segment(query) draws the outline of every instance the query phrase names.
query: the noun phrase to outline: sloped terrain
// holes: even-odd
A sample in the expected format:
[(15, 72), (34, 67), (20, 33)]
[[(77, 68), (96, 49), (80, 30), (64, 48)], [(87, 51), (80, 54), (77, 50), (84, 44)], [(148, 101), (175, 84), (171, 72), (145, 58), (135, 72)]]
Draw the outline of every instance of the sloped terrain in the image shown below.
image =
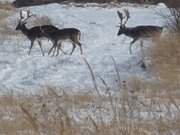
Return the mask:
[[(47, 56), (47, 52), (52, 45), (52, 43), (45, 39), (42, 40), (43, 48), (46, 52), (46, 56), (41, 56), (40, 49), (36, 42), (29, 57), (27, 53), (30, 46), (30, 41), (19, 32), (16, 36), (10, 37), (0, 45), (0, 86), (1, 89), (11, 89), (19, 91), (32, 90), (39, 89), (45, 86), (51, 86), (58, 87), (69, 90), (77, 90), (93, 88), (90, 72), (82, 57), (86, 58), (95, 73), (98, 82), (99, 81), (98, 76), (100, 76), (113, 86), (116, 85), (116, 73), (112, 58), (112, 56), (115, 60), (122, 79), (126, 79), (131, 76), (149, 77), (148, 73), (142, 70), (138, 64), (141, 59), (141, 55), (139, 52), (139, 41), (133, 47), (133, 55), (129, 55), (129, 44), (132, 39), (124, 36), (117, 37), (119, 19), (116, 12), (122, 8), (113, 7), (105, 8), (99, 7), (77, 7), (65, 5), (52, 4), (48, 5), (38, 6), (28, 8), (33, 13), (39, 16), (48, 16), (54, 25), (60, 28), (76, 27), (82, 32), (81, 40), (83, 47), (84, 54), (80, 56), (80, 49), (77, 47), (72, 56), (61, 54), (56, 57)], [(162, 21), (157, 13), (160, 8), (159, 6), (141, 7), (126, 6), (121, 7), (124, 8), (128, 8), (131, 14), (131, 18), (129, 19), (128, 26), (147, 25), (156, 25), (163, 26)], [(19, 15), (19, 11), (17, 9), (16, 14), (8, 18), (9, 22), (9, 26), (15, 29)], [(72, 50), (72, 44), (67, 42), (63, 44), (63, 49), (68, 53)], [(146, 44), (151, 44), (151, 42), (146, 42)], [(30, 23), (26, 25), (29, 26)]]

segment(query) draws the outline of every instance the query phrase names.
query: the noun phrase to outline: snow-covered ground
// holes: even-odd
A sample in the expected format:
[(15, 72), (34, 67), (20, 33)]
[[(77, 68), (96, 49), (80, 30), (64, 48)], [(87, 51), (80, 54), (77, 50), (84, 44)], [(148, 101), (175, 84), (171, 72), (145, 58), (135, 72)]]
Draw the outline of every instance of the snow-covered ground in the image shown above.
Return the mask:
[[(110, 85), (115, 85), (116, 74), (112, 58), (113, 56), (118, 66), (121, 78), (126, 79), (130, 76), (135, 75), (144, 77), (148, 76), (147, 72), (143, 71), (137, 63), (141, 59), (140, 54), (138, 51), (138, 42), (133, 47), (133, 55), (130, 55), (128, 50), (131, 39), (124, 36), (117, 37), (118, 28), (116, 27), (119, 23), (119, 19), (116, 12), (122, 9), (115, 7), (108, 8), (96, 7), (77, 7), (65, 5), (53, 4), (38, 6), (32, 7), (28, 7), (32, 12), (38, 16), (48, 16), (51, 20), (53, 24), (60, 28), (64, 28), (73, 27), (77, 28), (82, 32), (81, 41), (84, 53), (85, 54), (81, 55), (78, 46), (72, 56), (62, 54), (56, 57), (47, 56), (47, 52), (52, 45), (48, 40), (42, 40), (43, 48), (46, 52), (46, 56), (42, 57), (39, 47), (36, 42), (29, 57), (26, 52), (29, 50), (30, 42), (25, 36), (18, 35), (13, 37), (11, 37), (0, 45), (0, 90), (7, 89), (21, 91), (36, 90), (45, 86), (50, 86), (59, 87), (68, 90), (76, 90), (87, 89), (93, 87), (91, 77), (87, 66), (83, 60), (84, 56), (91, 66), (97, 77), (100, 76), (106, 80)], [(129, 6), (123, 6), (122, 8), (128, 8), (131, 16), (127, 24), (128, 26), (147, 25), (157, 25), (162, 26), (163, 22), (161, 17), (157, 13), (162, 6), (137, 7)], [(72, 47), (71, 43), (64, 43), (64, 51), (70, 52)], [(19, 14), (18, 12), (9, 18), (9, 23), (16, 21)], [(11, 27), (15, 28), (17, 24), (12, 23)]]

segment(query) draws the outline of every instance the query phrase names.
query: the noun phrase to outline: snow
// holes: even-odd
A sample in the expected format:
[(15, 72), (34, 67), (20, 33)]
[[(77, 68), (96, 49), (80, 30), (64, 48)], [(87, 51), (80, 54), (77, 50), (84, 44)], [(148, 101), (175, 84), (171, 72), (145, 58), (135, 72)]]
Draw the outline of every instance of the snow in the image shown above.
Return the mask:
[(167, 6), (163, 3), (158, 3), (158, 7), (161, 8), (167, 8)]
[[(162, 26), (162, 18), (158, 16), (157, 12), (160, 6), (140, 7), (125, 6), (121, 8), (115, 7), (107, 8), (97, 7), (77, 7), (65, 5), (53, 4), (24, 8), (25, 9), (30, 9), (32, 13), (38, 16), (48, 16), (51, 20), (53, 24), (59, 28), (64, 28), (73, 27), (77, 28), (82, 32), (81, 41), (84, 53), (83, 55), (80, 55), (80, 50), (77, 46), (72, 56), (61, 54), (56, 57), (51, 57), (46, 54), (52, 45), (48, 40), (42, 40), (43, 48), (45, 50), (46, 56), (41, 56), (40, 49), (36, 42), (29, 57), (26, 52), (29, 50), (30, 42), (25, 36), (19, 34), (7, 40), (0, 45), (0, 90), (6, 89), (15, 90), (20, 92), (29, 91), (37, 91), (43, 87), (50, 86), (61, 88), (65, 90), (87, 90), (93, 87), (91, 76), (88, 68), (83, 59), (83, 57), (87, 59), (93, 70), (97, 78), (100, 76), (106, 80), (111, 86), (116, 85), (116, 74), (112, 59), (113, 56), (118, 66), (121, 78), (125, 80), (129, 77), (132, 76), (148, 77), (148, 73), (142, 70), (137, 63), (141, 59), (138, 46), (138, 42), (133, 47), (133, 55), (129, 55), (129, 44), (132, 39), (124, 36), (117, 36), (119, 19), (117, 15), (117, 10), (122, 10), (122, 8), (128, 8), (130, 12), (131, 17), (126, 25), (133, 27), (139, 25), (157, 25)], [(16, 24), (15, 23), (19, 14), (18, 10), (13, 16), (9, 17), (9, 23), (15, 30)], [(72, 47), (71, 43), (64, 43), (64, 51), (70, 52)], [(101, 85), (97, 79), (98, 85)]]

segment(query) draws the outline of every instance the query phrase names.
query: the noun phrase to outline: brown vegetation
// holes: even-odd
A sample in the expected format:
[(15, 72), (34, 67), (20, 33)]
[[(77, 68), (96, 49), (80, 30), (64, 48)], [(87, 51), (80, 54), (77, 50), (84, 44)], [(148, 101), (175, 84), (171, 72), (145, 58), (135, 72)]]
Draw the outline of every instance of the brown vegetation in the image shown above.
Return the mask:
[(7, 18), (11, 15), (12, 15), (15, 9), (10, 3), (0, 3), (0, 42), (2, 43), (7, 37), (7, 35), (11, 35), (15, 33), (13, 31), (7, 24)]
[(5, 2), (7, 3), (1, 3), (0, 1), (0, 8), (1, 10), (12, 11), (14, 10), (14, 8), (11, 3)]
[(180, 128), (178, 113), (180, 112), (179, 97), (171, 97), (168, 91), (165, 90), (161, 91), (161, 86), (146, 82), (136, 77), (131, 79), (127, 83), (123, 82), (122, 88), (119, 90), (122, 92), (114, 94), (113, 96), (110, 89), (106, 95), (83, 94), (79, 95), (74, 94), (70, 95), (64, 92), (61, 94), (49, 87), (47, 92), (41, 95), (21, 95), (5, 94), (0, 96), (0, 134), (8, 135), (21, 134), (37, 135), (37, 134), (60, 135), (90, 135), (94, 134), (99, 135), (152, 135), (156, 134), (160, 135), (167, 134), (171, 132), (178, 133)]
[(152, 64), (151, 67), (155, 74), (161, 78), (163, 80), (167, 80), (172, 83), (180, 81), (179, 80), (179, 76), (180, 72), (179, 68), (180, 64), (180, 50), (179, 43), (180, 41), (179, 34), (175, 35), (171, 34), (173, 35), (166, 36), (162, 38), (156, 43), (155, 44), (151, 49), (149, 53), (150, 59)]

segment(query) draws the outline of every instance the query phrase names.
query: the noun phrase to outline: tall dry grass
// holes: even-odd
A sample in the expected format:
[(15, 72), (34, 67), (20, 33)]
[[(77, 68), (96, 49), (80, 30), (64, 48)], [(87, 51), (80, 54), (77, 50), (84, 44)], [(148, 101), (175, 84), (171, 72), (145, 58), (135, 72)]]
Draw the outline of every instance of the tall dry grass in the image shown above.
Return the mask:
[[(107, 82), (102, 77), (101, 80), (105, 87), (101, 90), (96, 81), (96, 75), (87, 60), (85, 60), (92, 76), (92, 81), (97, 83), (95, 88), (96, 94), (94, 92), (86, 94), (80, 93), (74, 93), (68, 94), (64, 91), (54, 89), (50, 87), (47, 88), (46, 92), (40, 95), (22, 95), (4, 94), (0, 96), (0, 134), (7, 135), (12, 135), (16, 134), (29, 135), (71, 135), (165, 135), (167, 134), (178, 135), (180, 131), (180, 119), (179, 115), (180, 111), (180, 102), (177, 90), (176, 93), (169, 95), (169, 89), (161, 86), (159, 83), (149, 82), (138, 77), (132, 77), (126, 81), (119, 80), (117, 84), (119, 91), (115, 92), (113, 88), (109, 87)], [(118, 72), (119, 72), (116, 64), (114, 65)], [(119, 74), (117, 72), (117, 77), (119, 78)]]
[(151, 63), (151, 68), (152, 70), (160, 79), (171, 82), (172, 83), (178, 83), (180, 78), (179, 76), (180, 74), (179, 65), (180, 67), (180, 48), (179, 44), (180, 42), (180, 35), (178, 34), (172, 34), (162, 38), (154, 44), (154, 45), (149, 51), (149, 56)]

